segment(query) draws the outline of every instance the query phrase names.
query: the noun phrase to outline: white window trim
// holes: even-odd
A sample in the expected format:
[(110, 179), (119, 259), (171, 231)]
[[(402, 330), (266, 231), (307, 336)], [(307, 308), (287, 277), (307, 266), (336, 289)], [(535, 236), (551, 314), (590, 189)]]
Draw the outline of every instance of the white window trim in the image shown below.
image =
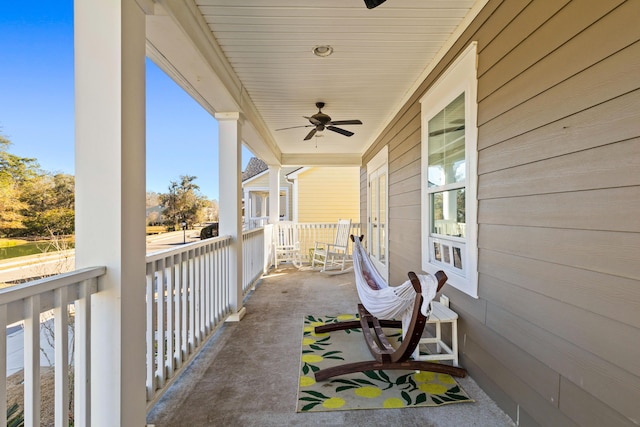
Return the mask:
[[(477, 42), (472, 42), (421, 99), (422, 163), (421, 207), (422, 207), (421, 229), (422, 243), (422, 270), (432, 274), (439, 270), (446, 271), (448, 278), (447, 283), (474, 298), (478, 298), (478, 271), (477, 180)], [(445, 265), (431, 262), (429, 238), (430, 232), (430, 210), (427, 184), (428, 174), (428, 121), (463, 92), (465, 92), (465, 129), (466, 181), (465, 186), (466, 238), (465, 275), (453, 268), (447, 268)]]
[[(370, 185), (370, 176), (383, 168), (385, 169), (386, 178), (385, 183), (385, 194), (387, 198), (385, 201), (385, 214), (387, 230), (385, 234), (385, 240), (384, 244), (386, 265), (381, 265), (377, 259), (373, 259), (374, 264), (386, 281), (389, 279), (389, 248), (388, 235), (389, 213), (388, 193), (389, 189), (388, 158), (388, 146), (384, 146), (367, 164), (367, 220), (366, 224), (368, 237), (366, 241), (369, 245), (372, 239), (370, 225), (371, 227), (371, 199), (372, 197)], [(371, 255), (371, 249), (369, 246), (368, 251)]]

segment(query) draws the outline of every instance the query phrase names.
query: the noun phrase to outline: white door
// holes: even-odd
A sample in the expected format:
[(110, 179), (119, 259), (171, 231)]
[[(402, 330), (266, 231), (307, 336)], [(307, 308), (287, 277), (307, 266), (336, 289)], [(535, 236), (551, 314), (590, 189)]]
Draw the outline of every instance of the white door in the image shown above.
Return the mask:
[(370, 257), (379, 273), (388, 281), (388, 242), (387, 231), (388, 209), (387, 197), (388, 181), (387, 151), (383, 150), (367, 165), (369, 201), (368, 206), (368, 249)]

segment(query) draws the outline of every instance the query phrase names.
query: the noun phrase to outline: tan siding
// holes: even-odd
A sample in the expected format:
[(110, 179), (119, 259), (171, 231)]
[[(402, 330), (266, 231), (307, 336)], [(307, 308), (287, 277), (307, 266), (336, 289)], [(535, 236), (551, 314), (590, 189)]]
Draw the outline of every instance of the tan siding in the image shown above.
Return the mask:
[(617, 426), (632, 425), (629, 421), (622, 416), (609, 406), (604, 404), (600, 401), (566, 378), (561, 378), (560, 391), (563, 397), (560, 403), (561, 410), (568, 414), (582, 426)]
[[(640, 235), (635, 233), (585, 230), (481, 224), (479, 232), (481, 248), (506, 253), (512, 256), (561, 265), (585, 270), (584, 274), (589, 276), (593, 272), (631, 279), (623, 294), (630, 297), (636, 293), (636, 297), (630, 299), (638, 304), (640, 292), (640, 288), (635, 281), (640, 280)], [(533, 268), (534, 276), (539, 274), (539, 265)], [(640, 317), (630, 311), (626, 313), (636, 317), (640, 323)], [(598, 274), (592, 276), (604, 280), (608, 280)], [(561, 242), (561, 244), (549, 244), (554, 241)], [(602, 256), (607, 254), (615, 254), (615, 256)], [(636, 310), (640, 312), (640, 305)]]
[(336, 222), (340, 219), (350, 219), (355, 223), (360, 219), (360, 191), (359, 168), (335, 167), (317, 167), (298, 174), (298, 222)]
[[(584, 301), (586, 297), (576, 303), (571, 299), (565, 302), (538, 292), (545, 291), (550, 294), (562, 294), (567, 288), (572, 286), (577, 290), (599, 295), (605, 292), (594, 292), (593, 287), (573, 282), (556, 292), (551, 288), (552, 282), (547, 289), (533, 289), (521, 287), (517, 271), (511, 274), (501, 272), (492, 274), (488, 271), (506, 268), (495, 263), (485, 262), (486, 255), (484, 251), (480, 254), (483, 261), (481, 274), (487, 285), (480, 288), (479, 293), (482, 298), (497, 304), (526, 321), (536, 325), (597, 356), (619, 366), (640, 377), (640, 329), (596, 313), (607, 309), (595, 308), (594, 312), (581, 307), (577, 304), (585, 305)], [(507, 281), (494, 276), (506, 276), (513, 281)], [(615, 335), (606, 331), (617, 331)], [(626, 338), (623, 340), (619, 339), (620, 335)], [(513, 286), (514, 281), (520, 286)]]
[[(492, 353), (488, 352), (472, 339), (467, 337), (465, 348), (465, 359), (471, 359), (476, 366), (481, 366), (490, 373), (491, 379), (511, 396), (516, 396), (518, 401), (526, 402), (525, 408), (528, 412), (536, 414), (536, 420), (541, 426), (577, 426), (557, 408), (558, 403), (544, 398), (526, 382), (521, 379), (504, 366), (502, 362), (493, 356), (506, 349), (502, 347), (494, 348)], [(531, 375), (541, 374), (536, 370), (537, 366), (544, 370), (544, 368), (538, 364), (527, 366), (523, 364), (520, 369), (530, 370)], [(558, 381), (556, 377), (556, 390)], [(551, 388), (550, 384), (545, 388)]]
[(487, 300), (477, 298), (473, 298), (466, 294), (448, 285), (446, 285), (442, 292), (451, 298), (451, 306), (454, 311), (460, 311), (466, 313), (466, 317), (460, 320), (463, 322), (465, 321), (469, 322), (476, 321), (482, 324), (486, 323)]
[[(619, 412), (632, 419), (640, 419), (640, 408), (637, 403), (640, 390), (640, 378), (632, 375), (627, 371), (616, 366), (594, 355), (554, 334), (550, 333), (496, 305), (490, 305), (487, 312), (487, 326), (531, 355), (573, 382), (581, 384), (582, 389), (594, 396)], [(564, 396), (560, 394), (561, 402)]]
[[(634, 0), (570, 1), (491, 0), (363, 156), (363, 165), (385, 145), (389, 146), (390, 280), (394, 285), (406, 280), (406, 272), (420, 267), (420, 170), (420, 98), (472, 40), (478, 41), (479, 91), (478, 189), (480, 297), (475, 300), (448, 286), (444, 288), (453, 306), (461, 315), (460, 340), (466, 342), (461, 360), (487, 392), (513, 417), (519, 412), (521, 425), (629, 425), (640, 420), (640, 281), (640, 105), (640, 2)], [(366, 168), (361, 169), (361, 192), (366, 198)]]
[(640, 128), (637, 124), (640, 116), (640, 91), (636, 90), (591, 108), (584, 110), (521, 135), (483, 149), (478, 164), (478, 171), (480, 175), (497, 170), (534, 162), (612, 143), (640, 136)]
[[(563, 82), (533, 98), (527, 102), (519, 105), (501, 115), (499, 120), (493, 120), (479, 127), (479, 141), (478, 148), (481, 149), (537, 128), (638, 89), (638, 75), (640, 75), (640, 41), (630, 46), (585, 70), (572, 78)], [(551, 104), (555, 108), (548, 108)]]
[(359, 176), (360, 186), (360, 222), (362, 225), (362, 233), (365, 234), (366, 232), (367, 217), (368, 211), (367, 201), (368, 187), (366, 167), (361, 167)]
[(496, 65), (506, 54), (510, 52), (520, 44), (526, 41), (528, 37), (566, 5), (570, 0), (555, 1), (551, 3), (527, 0), (511, 1), (499, 8), (496, 17), (504, 26), (500, 36), (480, 50), (480, 55), (478, 63), (478, 75), (483, 75), (492, 67)]
[(629, 174), (629, 170), (640, 170), (640, 138), (634, 139), (561, 156), (542, 161), (526, 164), (481, 175), (479, 179), (478, 199), (501, 198), (526, 195), (542, 194), (550, 192), (560, 192), (610, 188), (617, 186), (635, 186), (640, 185), (640, 172), (635, 174)]
[[(505, 83), (519, 75), (553, 51), (558, 48), (620, 4), (625, 0), (601, 0), (587, 4), (581, 1), (575, 1), (571, 2), (547, 20), (545, 14), (533, 7), (523, 12), (520, 16), (524, 22), (530, 19), (538, 21), (541, 25), (528, 35), (524, 41), (518, 44), (517, 48), (509, 51), (482, 76), (483, 84), (478, 87), (478, 100), (482, 100)], [(553, 11), (557, 10), (555, 2), (545, 3), (546, 9)], [(509, 38), (508, 34), (500, 34), (499, 40)]]
[[(639, 36), (637, 28), (638, 17), (631, 3), (626, 3), (602, 18), (598, 25), (591, 26), (545, 57), (524, 72), (503, 85), (500, 89), (482, 100), (479, 112), (478, 122), (482, 124), (513, 108), (517, 105), (539, 94), (609, 56), (612, 52), (616, 52), (636, 42)], [(602, 37), (603, 33), (615, 32), (617, 37)], [(487, 49), (482, 52), (480, 67), (485, 59)], [(535, 3), (541, 6), (545, 5), (544, 1)]]
[(468, 358), (463, 354), (460, 358), (460, 363), (464, 366), (468, 373), (473, 379), (512, 420), (520, 420), (519, 427), (530, 426), (539, 427), (539, 424), (528, 424), (523, 423), (523, 417), (524, 409), (519, 407), (518, 403), (495, 383), (491, 379), (490, 374), (484, 371), (474, 363), (472, 359)]
[(521, 225), (530, 226), (629, 232), (640, 233), (640, 187), (624, 187), (569, 193), (562, 193), (528, 196), (512, 198), (481, 200), (479, 204), (479, 222), (489, 224)]
[[(474, 337), (474, 345), (483, 349), (492, 349), (494, 354), (486, 357), (492, 357), (495, 362), (501, 366), (501, 370), (511, 376), (517, 377), (529, 387), (537, 391), (544, 400), (556, 407), (559, 400), (559, 387), (560, 375), (546, 365), (533, 357), (485, 326), (476, 322), (460, 322), (460, 326), (462, 333)], [(466, 356), (476, 360), (473, 349), (467, 344), (471, 341), (465, 341), (463, 350)]]

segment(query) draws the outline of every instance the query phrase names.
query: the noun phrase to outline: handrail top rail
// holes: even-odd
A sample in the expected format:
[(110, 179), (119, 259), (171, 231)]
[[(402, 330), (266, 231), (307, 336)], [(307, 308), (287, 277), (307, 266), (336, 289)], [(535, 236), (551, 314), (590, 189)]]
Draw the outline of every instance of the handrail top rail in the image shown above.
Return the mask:
[(232, 240), (230, 235), (225, 236), (220, 236), (206, 239), (196, 242), (188, 243), (176, 248), (170, 248), (151, 253), (146, 255), (145, 259), (147, 263), (155, 261), (185, 252), (205, 246), (214, 243), (218, 243), (223, 242), (226, 240)]
[(104, 265), (97, 267), (89, 267), (36, 280), (5, 288), (0, 290), (0, 305), (7, 304), (37, 295), (76, 284), (83, 281), (99, 277), (106, 274), (107, 269)]

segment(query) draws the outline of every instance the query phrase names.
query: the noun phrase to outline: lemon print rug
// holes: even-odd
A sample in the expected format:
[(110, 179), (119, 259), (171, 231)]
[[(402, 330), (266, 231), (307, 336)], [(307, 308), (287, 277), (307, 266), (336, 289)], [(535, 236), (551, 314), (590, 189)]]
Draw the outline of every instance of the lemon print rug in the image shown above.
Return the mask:
[[(357, 315), (348, 314), (336, 316), (305, 316), (304, 321), (299, 386), (297, 400), (297, 412), (415, 407), (434, 406), (465, 402), (473, 402), (452, 376), (424, 371), (376, 370), (338, 376), (319, 382), (315, 381), (314, 372), (324, 368), (358, 361), (373, 360), (359, 328), (315, 335), (314, 328), (327, 323), (357, 319)], [(401, 337), (401, 330), (385, 330), (390, 342), (397, 342)]]

